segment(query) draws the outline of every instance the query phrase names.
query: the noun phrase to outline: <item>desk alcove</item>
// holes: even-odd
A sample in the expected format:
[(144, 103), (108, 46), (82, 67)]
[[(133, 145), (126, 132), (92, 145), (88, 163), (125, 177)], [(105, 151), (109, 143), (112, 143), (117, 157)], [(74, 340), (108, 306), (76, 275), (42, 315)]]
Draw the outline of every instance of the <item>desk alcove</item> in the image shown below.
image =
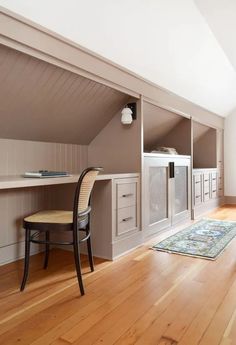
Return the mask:
[[(139, 186), (140, 158), (138, 154), (139, 147), (130, 145), (131, 140), (140, 135), (140, 118), (129, 128), (124, 128), (120, 121), (120, 112), (128, 101), (140, 101), (130, 95), (108, 86), (8, 47), (0, 45), (0, 101), (1, 105), (0, 150), (0, 213), (1, 217), (0, 232), (0, 264), (12, 261), (23, 256), (23, 243), (22, 220), (24, 216), (42, 209), (71, 209), (74, 189), (80, 172), (87, 166), (104, 166), (104, 175), (98, 177), (94, 191), (92, 220), (94, 243), (94, 254), (109, 259), (113, 259), (141, 243), (139, 220), (140, 199)], [(25, 172), (40, 169), (69, 171), (72, 177), (47, 179), (25, 179), (19, 176)], [(123, 184), (135, 190), (135, 199), (131, 205), (119, 206), (118, 193)], [(121, 212), (124, 212), (123, 218), (127, 218), (125, 213), (134, 212), (129, 227), (120, 229), (118, 223)], [(32, 253), (36, 253), (40, 248), (33, 247)]]

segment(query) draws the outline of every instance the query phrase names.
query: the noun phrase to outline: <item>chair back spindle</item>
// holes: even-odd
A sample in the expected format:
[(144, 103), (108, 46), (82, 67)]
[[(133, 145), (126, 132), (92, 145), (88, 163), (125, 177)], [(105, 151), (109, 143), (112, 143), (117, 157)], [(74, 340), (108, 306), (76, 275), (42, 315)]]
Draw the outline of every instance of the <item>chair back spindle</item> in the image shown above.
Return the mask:
[(89, 200), (91, 193), (94, 184), (99, 171), (94, 171), (92, 170), (88, 172), (84, 177), (81, 184), (80, 189), (78, 204), (78, 211), (79, 213), (85, 211), (89, 205)]
[(84, 170), (79, 179), (76, 190), (75, 194), (74, 205), (74, 213), (73, 217), (75, 222), (77, 223), (78, 215), (87, 210), (89, 206), (89, 203), (92, 190), (97, 176), (99, 172), (103, 170), (102, 168), (96, 168), (92, 167)]

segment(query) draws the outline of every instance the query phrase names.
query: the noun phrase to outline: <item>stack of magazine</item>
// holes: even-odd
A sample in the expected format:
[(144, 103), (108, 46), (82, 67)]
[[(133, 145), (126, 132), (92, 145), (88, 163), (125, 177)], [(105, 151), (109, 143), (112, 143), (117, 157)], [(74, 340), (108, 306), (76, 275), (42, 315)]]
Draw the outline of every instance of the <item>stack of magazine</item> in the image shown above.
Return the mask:
[(38, 170), (40, 171), (35, 171), (25, 172), (23, 176), (25, 177), (40, 178), (57, 177), (64, 177), (69, 176), (71, 175), (67, 172), (61, 171), (54, 171), (42, 170)]

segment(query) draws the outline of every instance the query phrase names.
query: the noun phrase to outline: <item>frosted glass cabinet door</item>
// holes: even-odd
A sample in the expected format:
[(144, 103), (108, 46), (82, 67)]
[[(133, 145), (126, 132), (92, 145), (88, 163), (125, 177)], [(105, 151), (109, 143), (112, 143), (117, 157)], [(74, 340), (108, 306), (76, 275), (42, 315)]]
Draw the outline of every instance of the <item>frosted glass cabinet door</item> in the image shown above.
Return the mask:
[(168, 160), (160, 158), (144, 157), (144, 198), (143, 211), (144, 229), (148, 232), (147, 235), (157, 232), (169, 226), (171, 222), (170, 217), (171, 215), (169, 201), (169, 169)]
[(191, 204), (190, 195), (190, 187), (191, 189), (190, 180), (190, 159), (175, 159), (174, 178), (173, 189), (172, 198), (173, 196), (172, 205), (172, 225), (180, 221), (190, 215)]

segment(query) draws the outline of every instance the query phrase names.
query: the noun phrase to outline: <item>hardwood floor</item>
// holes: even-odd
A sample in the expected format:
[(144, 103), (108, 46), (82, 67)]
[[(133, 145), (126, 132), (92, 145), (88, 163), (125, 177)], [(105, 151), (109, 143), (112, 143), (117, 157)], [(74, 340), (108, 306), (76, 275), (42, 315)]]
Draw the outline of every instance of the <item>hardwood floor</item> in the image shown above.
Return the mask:
[[(22, 261), (0, 267), (0, 344), (65, 345), (71, 344), (84, 345), (100, 344), (131, 345), (236, 345), (236, 239), (234, 239), (217, 261), (211, 261), (149, 250), (150, 245), (173, 233), (172, 230), (153, 239), (141, 247), (114, 262), (97, 259), (95, 272), (89, 273), (87, 262), (83, 261), (86, 295), (81, 298), (75, 275), (72, 253), (57, 249), (52, 251), (48, 270), (42, 270), (43, 258), (41, 254), (32, 257), (31, 262), (29, 283), (23, 293), (18, 292), (23, 265)], [(212, 213), (210, 217), (228, 220), (236, 220), (236, 206), (225, 206)]]

